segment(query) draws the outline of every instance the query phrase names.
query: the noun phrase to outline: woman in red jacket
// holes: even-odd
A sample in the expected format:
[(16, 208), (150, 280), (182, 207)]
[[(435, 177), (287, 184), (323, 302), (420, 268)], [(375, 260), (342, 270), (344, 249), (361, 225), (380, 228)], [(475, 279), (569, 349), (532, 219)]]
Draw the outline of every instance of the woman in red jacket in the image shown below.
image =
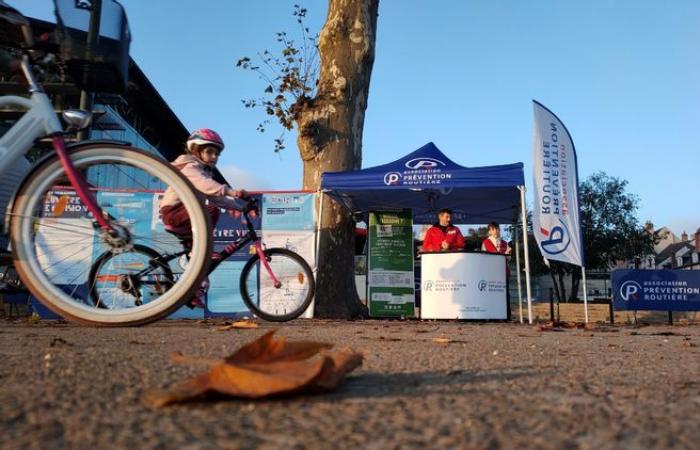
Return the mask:
[(422, 248), (424, 252), (450, 251), (463, 249), (465, 244), (465, 240), (459, 229), (451, 224), (452, 211), (445, 208), (438, 211), (438, 222), (429, 228), (426, 232)]
[(491, 253), (496, 253), (506, 255), (506, 271), (506, 291), (507, 313), (507, 320), (511, 320), (510, 295), (510, 290), (508, 287), (508, 280), (510, 276), (510, 268), (508, 262), (512, 253), (511, 248), (506, 241), (502, 240), (500, 234), (500, 225), (496, 222), (491, 222), (488, 226), (488, 237), (483, 240), (481, 248), (481, 251)]
[(511, 255), (511, 249), (506, 241), (502, 240), (500, 234), (500, 225), (496, 222), (492, 222), (488, 224), (488, 237), (482, 241), (481, 252), (498, 253), (506, 255)]

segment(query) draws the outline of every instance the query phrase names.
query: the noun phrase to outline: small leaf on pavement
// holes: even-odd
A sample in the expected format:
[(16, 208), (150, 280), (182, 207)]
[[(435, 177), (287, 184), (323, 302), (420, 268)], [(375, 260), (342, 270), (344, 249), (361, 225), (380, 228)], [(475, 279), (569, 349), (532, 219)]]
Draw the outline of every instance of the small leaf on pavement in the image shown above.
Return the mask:
[(232, 329), (247, 329), (258, 328), (260, 324), (247, 320), (241, 321), (236, 321), (228, 325), (217, 328), (218, 331), (224, 331)]

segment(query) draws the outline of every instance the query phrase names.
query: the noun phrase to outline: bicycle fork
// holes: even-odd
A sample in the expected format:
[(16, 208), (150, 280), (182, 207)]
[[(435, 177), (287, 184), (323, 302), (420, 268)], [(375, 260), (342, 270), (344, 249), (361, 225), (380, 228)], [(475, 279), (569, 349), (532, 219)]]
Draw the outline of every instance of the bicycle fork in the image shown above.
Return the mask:
[[(283, 285), (277, 278), (273, 271), (265, 254), (260, 241), (256, 240), (252, 244), (260, 261), (273, 284), (274, 288), (279, 288)], [(224, 250), (220, 252), (216, 258), (211, 261), (208, 271), (209, 274), (215, 270), (221, 262), (225, 260), (239, 248), (247, 242), (240, 243), (234, 242), (224, 248)]]
[(253, 243), (257, 254), (260, 260), (268, 274), (273, 283), (274, 287), (278, 289), (283, 285), (276, 277), (262, 248), (260, 241), (257, 241)]
[(78, 172), (73, 164), (67, 151), (63, 137), (59, 136), (52, 136), (52, 143), (55, 151), (71, 184), (80, 198), (99, 225), (102, 230), (114, 236), (117, 234), (113, 226), (107, 221), (102, 212), (102, 209), (98, 206), (94, 196), (90, 192), (87, 184), (85, 180)]

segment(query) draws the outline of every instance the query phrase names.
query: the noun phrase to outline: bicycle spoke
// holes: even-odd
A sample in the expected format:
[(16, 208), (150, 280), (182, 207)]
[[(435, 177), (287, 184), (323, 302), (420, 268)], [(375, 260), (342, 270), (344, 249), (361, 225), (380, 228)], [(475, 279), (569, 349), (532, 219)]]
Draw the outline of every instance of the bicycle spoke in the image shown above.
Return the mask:
[(38, 225), (42, 227), (48, 228), (55, 229), (62, 231), (72, 232), (79, 235), (89, 235), (85, 232), (81, 233), (77, 231), (74, 231), (69, 228), (74, 228), (78, 230), (85, 230), (87, 227), (75, 224), (71, 224), (63, 222), (62, 221), (61, 225), (68, 228), (64, 228), (54, 225), (50, 225), (39, 221), (47, 219), (40, 217), (33, 216), (14, 214), (9, 214), (13, 217), (22, 217), (20, 218), (30, 219), (34, 221), (33, 225)]
[(84, 246), (80, 248), (75, 252), (50, 265), (50, 266), (44, 268), (45, 270), (53, 267), (61, 263), (67, 259), (72, 257), (92, 246), (92, 243), (89, 244)]
[(120, 168), (123, 166), (116, 166), (115, 164), (111, 164), (110, 166), (115, 167), (117, 171), (123, 173), (127, 178), (131, 178), (133, 182), (133, 185), (138, 185), (145, 190), (152, 190), (147, 186), (138, 182), (135, 177), (134, 177), (130, 175), (122, 169)]

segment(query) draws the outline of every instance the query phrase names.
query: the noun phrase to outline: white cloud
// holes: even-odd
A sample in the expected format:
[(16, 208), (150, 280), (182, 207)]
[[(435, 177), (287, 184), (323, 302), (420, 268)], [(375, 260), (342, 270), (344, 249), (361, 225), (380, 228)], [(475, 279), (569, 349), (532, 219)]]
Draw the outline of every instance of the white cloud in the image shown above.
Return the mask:
[(231, 186), (235, 189), (244, 189), (249, 191), (262, 190), (270, 190), (272, 184), (267, 180), (258, 176), (258, 175), (244, 170), (232, 165), (228, 165), (224, 166), (220, 166), (219, 169), (222, 174)]

